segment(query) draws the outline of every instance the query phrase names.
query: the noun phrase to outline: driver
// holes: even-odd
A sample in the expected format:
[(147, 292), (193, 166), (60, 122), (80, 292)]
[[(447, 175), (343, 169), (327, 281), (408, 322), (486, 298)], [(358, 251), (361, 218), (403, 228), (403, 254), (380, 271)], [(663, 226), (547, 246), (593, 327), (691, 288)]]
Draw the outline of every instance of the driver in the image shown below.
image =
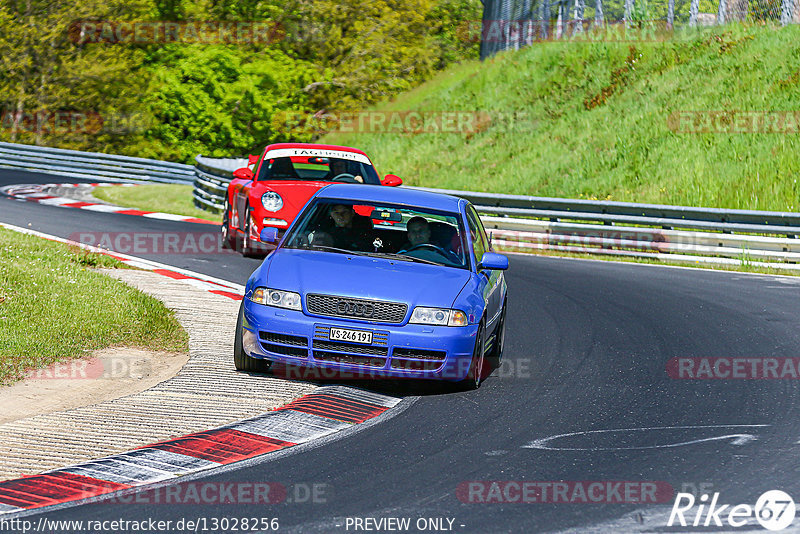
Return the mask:
[(356, 182), (360, 183), (364, 183), (363, 177), (359, 175), (353, 175), (350, 171), (350, 166), (348, 161), (343, 159), (331, 159), (329, 165), (329, 171), (327, 179), (329, 180), (333, 180), (342, 175), (350, 177)]
[(408, 246), (403, 249), (408, 249), (423, 244), (431, 244), (431, 231), (427, 220), (420, 216), (415, 216), (408, 221), (406, 227), (407, 232)]
[(460, 263), (461, 261), (455, 253), (434, 243), (431, 238), (431, 231), (429, 223), (424, 217), (418, 216), (414, 216), (406, 223), (406, 231), (408, 241), (397, 254), (403, 254), (423, 245), (428, 245), (448, 260), (455, 263)]

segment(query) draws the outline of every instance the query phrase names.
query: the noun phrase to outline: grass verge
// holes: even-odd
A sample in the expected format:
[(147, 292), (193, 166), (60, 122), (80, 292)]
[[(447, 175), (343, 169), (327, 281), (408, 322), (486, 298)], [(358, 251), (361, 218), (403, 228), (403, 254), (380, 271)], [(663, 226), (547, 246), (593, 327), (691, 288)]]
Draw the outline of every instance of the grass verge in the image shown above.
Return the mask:
[(134, 187), (124, 187), (114, 186), (98, 187), (93, 190), (93, 194), (96, 198), (116, 205), (143, 210), (189, 216), (208, 220), (221, 222), (221, 215), (199, 209), (194, 206), (192, 198), (193, 186), (176, 184), (147, 184)]
[(327, 134), (321, 141), (360, 147), (368, 153), (382, 173), (396, 173), (409, 185), (515, 194), (778, 211), (800, 210), (800, 132), (800, 25), (731, 25), (677, 34), (667, 42), (545, 42), (497, 55), (489, 60), (454, 66), (424, 85), (378, 108), (400, 111), (488, 113), (492, 120), (475, 120), (474, 129), (463, 132), (399, 133), (372, 131)]
[(118, 281), (93, 271), (92, 267), (119, 267), (124, 265), (112, 258), (0, 228), (0, 356), (0, 386), (22, 379), (26, 370), (44, 367), (52, 363), (81, 357), (94, 350), (114, 346), (131, 346), (149, 350), (188, 351), (188, 337), (174, 316), (161, 302)]

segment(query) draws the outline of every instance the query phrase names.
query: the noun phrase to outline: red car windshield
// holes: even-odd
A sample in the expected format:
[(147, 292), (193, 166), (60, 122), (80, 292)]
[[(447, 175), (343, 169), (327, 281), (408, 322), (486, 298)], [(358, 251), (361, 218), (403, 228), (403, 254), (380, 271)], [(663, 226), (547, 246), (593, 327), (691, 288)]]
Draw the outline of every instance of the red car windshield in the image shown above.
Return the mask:
[(326, 157), (287, 156), (267, 159), (263, 163), (258, 174), (257, 181), (278, 180), (293, 180), (356, 183), (380, 185), (380, 180), (375, 170), (371, 165), (354, 160)]

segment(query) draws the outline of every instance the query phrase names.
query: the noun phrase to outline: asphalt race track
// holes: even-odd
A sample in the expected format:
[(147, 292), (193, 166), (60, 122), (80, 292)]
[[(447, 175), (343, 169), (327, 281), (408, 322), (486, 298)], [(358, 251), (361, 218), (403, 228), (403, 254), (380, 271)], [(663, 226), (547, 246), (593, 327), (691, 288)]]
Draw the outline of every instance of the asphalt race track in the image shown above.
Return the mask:
[[(536, 481), (621, 481), (667, 483), (675, 492), (695, 488), (720, 493), (720, 502), (753, 504), (764, 491), (778, 489), (800, 497), (800, 397), (797, 380), (671, 379), (666, 370), (669, 359), (687, 357), (800, 357), (800, 279), (603, 262), (513, 255), (507, 277), (509, 288), (508, 335), (504, 362), (477, 392), (462, 393), (410, 383), (406, 393), (419, 398), (395, 417), (344, 438), (293, 453), (265, 457), (242, 468), (203, 475), (202, 482), (281, 482), (289, 491), (288, 501), (274, 505), (93, 503), (45, 512), (47, 519), (101, 520), (260, 517), (279, 518), (279, 532), (356, 532), (352, 518), (409, 518), (413, 533), (420, 518), (449, 518), (440, 529), (469, 533), (495, 532), (604, 531), (616, 520), (633, 513), (641, 527), (654, 532), (669, 531), (663, 513), (672, 507), (674, 493), (659, 503), (581, 502), (539, 503), (480, 502), (463, 488), (489, 487), (489, 481)], [(61, 208), (0, 198), (0, 221), (66, 237), (80, 231), (139, 232), (216, 231), (213, 227)], [(147, 258), (243, 284), (258, 262), (231, 254), (187, 255), (151, 255)], [(0, 184), (71, 181), (48, 175), (0, 171)], [(308, 498), (302, 488), (321, 487), (316, 499)], [(701, 525), (680, 531), (715, 532)], [(426, 523), (424, 531), (434, 531), (435, 523)]]

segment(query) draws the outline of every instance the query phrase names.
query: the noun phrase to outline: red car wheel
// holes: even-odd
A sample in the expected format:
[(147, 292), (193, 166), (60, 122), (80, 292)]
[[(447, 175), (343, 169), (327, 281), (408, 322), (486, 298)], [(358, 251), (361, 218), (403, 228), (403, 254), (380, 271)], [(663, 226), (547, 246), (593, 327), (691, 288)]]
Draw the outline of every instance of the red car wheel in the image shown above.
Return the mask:
[(231, 228), (231, 215), (229, 203), (226, 198), (223, 212), (223, 216), (221, 228), (222, 244), (223, 249), (235, 249), (235, 233)]

